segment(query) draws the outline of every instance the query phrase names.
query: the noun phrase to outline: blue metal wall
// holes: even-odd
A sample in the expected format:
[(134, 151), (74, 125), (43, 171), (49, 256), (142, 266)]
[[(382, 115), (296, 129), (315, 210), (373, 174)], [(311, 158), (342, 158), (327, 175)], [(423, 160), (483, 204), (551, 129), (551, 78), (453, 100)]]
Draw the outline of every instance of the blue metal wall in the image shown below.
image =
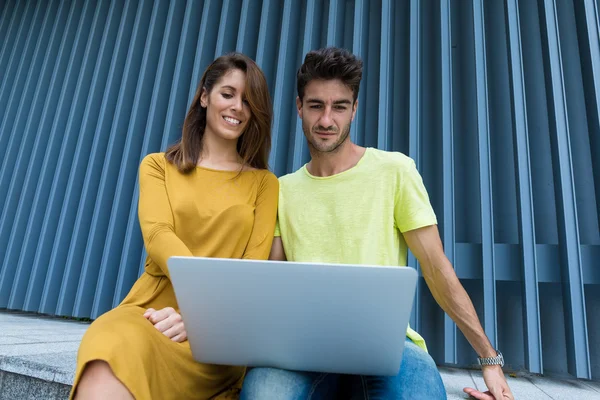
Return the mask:
[[(308, 150), (294, 109), (295, 73), (306, 51), (327, 45), (344, 46), (364, 58), (365, 71), (352, 138), (359, 144), (403, 152), (413, 157), (422, 173), (438, 216), (446, 251), (474, 302), (491, 341), (503, 350), (510, 366), (536, 372), (569, 373), (578, 377), (600, 379), (600, 224), (600, 2), (596, 0), (405, 0), (320, 0), (60, 1), (0, 0), (0, 308), (93, 318), (119, 303), (140, 273), (144, 256), (137, 216), (137, 167), (143, 155), (164, 149), (179, 136), (182, 121), (202, 71), (215, 56), (237, 49), (256, 59), (265, 72), (274, 98), (274, 135), (271, 165), (278, 175), (295, 170), (308, 160)], [(422, 281), (418, 290), (412, 325), (423, 333), (437, 362), (471, 366), (474, 354), (451, 320), (440, 311)]]

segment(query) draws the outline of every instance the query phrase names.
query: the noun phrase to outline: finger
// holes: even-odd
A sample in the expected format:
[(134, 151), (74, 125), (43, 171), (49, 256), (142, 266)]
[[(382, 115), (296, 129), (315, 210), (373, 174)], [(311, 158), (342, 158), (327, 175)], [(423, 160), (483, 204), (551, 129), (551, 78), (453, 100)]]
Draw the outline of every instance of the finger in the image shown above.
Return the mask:
[(155, 328), (159, 330), (159, 331), (163, 333), (179, 323), (182, 322), (181, 317), (179, 314), (175, 313), (170, 315), (164, 319), (156, 323), (155, 324)]
[(155, 312), (156, 310), (152, 308), (148, 308), (150, 309), (147, 309), (143, 315), (145, 318), (149, 318), (151, 314)]
[(476, 394), (472, 394), (470, 395), (478, 400), (495, 400), (494, 396), (491, 395), (486, 392), (484, 393), (480, 392), (476, 392)]
[(151, 321), (155, 324), (167, 318), (171, 315), (175, 313), (174, 309), (170, 307), (168, 307), (157, 311), (153, 312), (150, 317), (150, 321)]
[(169, 328), (164, 331), (163, 332), (164, 335), (170, 338), (173, 338), (178, 335), (182, 333), (184, 330), (183, 322), (178, 322), (180, 323), (176, 323)]
[(494, 396), (494, 399), (504, 399), (504, 395), (503, 391), (501, 387), (495, 387), (490, 389), (491, 394)]
[(179, 343), (184, 341), (187, 340), (187, 335), (185, 331), (177, 335), (170, 339), (173, 341)]
[(487, 392), (483, 393), (475, 389), (471, 388), (465, 388), (463, 391), (473, 397), (479, 400), (495, 400), (493, 396)]
[(500, 396), (499, 398), (504, 400), (505, 399), (514, 400), (514, 397), (512, 393), (511, 393), (509, 389), (508, 391), (504, 391), (504, 392), (501, 398)]
[(497, 398), (503, 399), (507, 399), (514, 400), (514, 396), (511, 391), (509, 387), (507, 382), (505, 381), (503, 385), (501, 387), (501, 396)]

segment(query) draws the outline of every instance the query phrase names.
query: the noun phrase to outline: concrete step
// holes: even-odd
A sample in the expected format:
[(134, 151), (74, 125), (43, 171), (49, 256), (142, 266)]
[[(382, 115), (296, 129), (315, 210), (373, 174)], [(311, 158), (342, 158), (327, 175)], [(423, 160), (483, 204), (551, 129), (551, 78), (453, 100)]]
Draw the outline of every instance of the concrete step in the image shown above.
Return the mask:
[[(74, 377), (77, 350), (88, 324), (79, 322), (0, 310), (0, 400), (41, 399), (67, 399)], [(507, 378), (516, 399), (553, 399), (557, 400), (568, 399), (600, 400), (600, 382), (562, 378), (551, 378), (524, 373), (510, 374)], [(446, 388), (449, 400), (469, 399), (462, 390), (465, 386), (474, 387), (480, 390), (486, 390), (481, 371), (442, 367), (440, 371)]]
[(13, 400), (17, 399), (36, 400), (44, 399), (53, 400), (67, 400), (72, 386), (54, 382), (52, 382), (23, 375), (2, 371), (0, 371), (0, 400)]

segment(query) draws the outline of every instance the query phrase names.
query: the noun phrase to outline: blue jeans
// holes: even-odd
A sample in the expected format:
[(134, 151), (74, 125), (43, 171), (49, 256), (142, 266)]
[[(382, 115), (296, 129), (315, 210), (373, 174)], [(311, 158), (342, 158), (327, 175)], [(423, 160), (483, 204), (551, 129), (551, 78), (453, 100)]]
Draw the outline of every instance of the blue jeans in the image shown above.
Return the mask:
[(249, 370), (243, 384), (240, 400), (300, 400), (335, 399), (370, 400), (383, 399), (387, 400), (418, 399), (446, 399), (446, 392), (441, 377), (433, 360), (426, 352), (417, 346), (411, 340), (406, 339), (402, 362), (399, 374), (395, 376), (364, 376), (292, 371), (270, 368), (254, 368)]

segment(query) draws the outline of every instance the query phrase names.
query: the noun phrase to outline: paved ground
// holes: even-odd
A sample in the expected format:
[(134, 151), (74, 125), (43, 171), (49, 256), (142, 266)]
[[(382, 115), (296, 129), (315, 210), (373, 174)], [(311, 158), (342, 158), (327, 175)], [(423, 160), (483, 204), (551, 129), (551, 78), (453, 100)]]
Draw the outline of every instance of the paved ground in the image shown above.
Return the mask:
[[(0, 311), (0, 399), (66, 399), (73, 379), (76, 360), (76, 354), (79, 343), (88, 325), (83, 323), (41, 317), (4, 311)], [(570, 399), (600, 400), (600, 382), (577, 380), (554, 379), (526, 374), (520, 374), (508, 378), (516, 399)], [(481, 372), (451, 368), (441, 368), (442, 377), (450, 400), (469, 398), (461, 390), (466, 386), (484, 388)]]

